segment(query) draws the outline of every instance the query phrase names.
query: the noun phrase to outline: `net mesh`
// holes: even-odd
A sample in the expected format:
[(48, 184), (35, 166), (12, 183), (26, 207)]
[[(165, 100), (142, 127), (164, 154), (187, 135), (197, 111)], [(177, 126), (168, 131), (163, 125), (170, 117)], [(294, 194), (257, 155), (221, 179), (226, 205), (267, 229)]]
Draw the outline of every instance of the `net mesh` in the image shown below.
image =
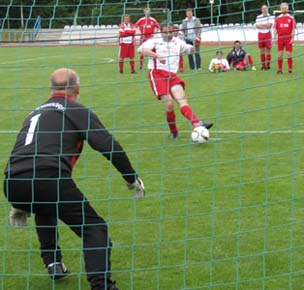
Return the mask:
[[(86, 145), (73, 173), (75, 181), (101, 216), (107, 221), (113, 242), (112, 271), (119, 289), (159, 289), (164, 290), (193, 289), (302, 289), (304, 282), (303, 205), (303, 146), (304, 142), (303, 113), (303, 82), (302, 13), (296, 13), (297, 29), (297, 42), (293, 50), (294, 69), (292, 74), (276, 75), (276, 46), (272, 48), (271, 70), (212, 74), (207, 71), (209, 61), (219, 48), (227, 54), (233, 41), (238, 38), (244, 39), (244, 47), (254, 58), (256, 67), (260, 68), (258, 47), (249, 34), (262, 4), (266, 3), (272, 11), (279, 8), (280, 1), (213, 1), (192, 1), (193, 12), (202, 20), (203, 34), (215, 32), (216, 36), (210, 43), (205, 39), (201, 48), (202, 71), (190, 71), (185, 55), (185, 72), (180, 75), (185, 81), (187, 97), (192, 108), (202, 119), (214, 122), (215, 126), (210, 130), (211, 140), (205, 144), (194, 144), (190, 139), (191, 125), (176, 111), (180, 135), (178, 140), (170, 141), (161, 103), (154, 99), (148, 80), (146, 68), (134, 75), (129, 75), (127, 60), (124, 75), (118, 73), (117, 27), (124, 13), (130, 14), (133, 22), (143, 15), (143, 8), (149, 6), (158, 22), (167, 19), (180, 24), (188, 4), (183, 1), (26, 1), (2, 0), (0, 6), (1, 30), (0, 80), (1, 125), (0, 161), (4, 169), (22, 122), (29, 112), (47, 99), (50, 73), (60, 67), (71, 67), (78, 72), (81, 82), (81, 102), (94, 110), (108, 128), (122, 144), (146, 185), (146, 197), (138, 203), (126, 188), (122, 179), (112, 166), (96, 152)], [(63, 224), (59, 223), (60, 243), (65, 263), (71, 271), (71, 277), (57, 284), (51, 280), (42, 264), (33, 216), (29, 220), (29, 226), (19, 229), (10, 226), (8, 218), (10, 206), (2, 195), (0, 201), (0, 289), (88, 289), (84, 267), (81, 241)], [(302, 1), (290, 1), (291, 11), (304, 9)], [(228, 34), (232, 37), (224, 42)], [(137, 55), (136, 70), (139, 65)]]

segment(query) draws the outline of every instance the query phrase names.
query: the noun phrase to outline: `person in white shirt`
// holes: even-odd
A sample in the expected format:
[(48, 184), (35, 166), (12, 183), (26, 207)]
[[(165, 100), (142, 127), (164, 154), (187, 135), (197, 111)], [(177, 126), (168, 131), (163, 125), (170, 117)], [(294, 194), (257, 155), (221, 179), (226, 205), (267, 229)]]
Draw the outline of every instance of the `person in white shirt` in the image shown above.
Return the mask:
[(193, 127), (202, 126), (206, 127), (208, 129), (212, 127), (213, 123), (206, 123), (200, 120), (193, 112), (188, 103), (185, 93), (185, 83), (176, 74), (179, 65), (180, 53), (191, 53), (195, 50), (193, 46), (174, 36), (174, 25), (165, 22), (161, 24), (160, 28), (161, 35), (147, 40), (138, 48), (138, 53), (143, 55), (149, 57), (148, 64), (148, 71), (150, 83), (153, 92), (158, 99), (163, 101), (165, 105), (166, 117), (170, 132), (170, 137), (175, 140), (178, 136), (178, 130), (176, 124), (176, 118), (174, 110), (174, 99), (178, 104), (182, 115), (192, 123)]
[(261, 14), (257, 16), (255, 25), (258, 31), (258, 46), (260, 50), (260, 59), (262, 67), (260, 68), (263, 70), (269, 70), (270, 68), (271, 58), (272, 36), (271, 30), (273, 26), (275, 18), (275, 17), (269, 14), (267, 5), (263, 5), (261, 8), (262, 14)]
[(210, 60), (209, 68), (208, 68), (210, 72), (228, 72), (226, 71), (230, 70), (230, 66), (226, 58), (223, 58), (223, 52), (219, 50), (219, 51), (216, 52), (216, 57)]
[(129, 58), (130, 59), (130, 63), (131, 73), (135, 73), (135, 63), (134, 59), (135, 53), (135, 40), (136, 28), (135, 24), (132, 23), (129, 15), (124, 15), (124, 20), (119, 26), (119, 47), (120, 45), (119, 54), (119, 67), (120, 73), (123, 73), (124, 64), (124, 60), (125, 58)]

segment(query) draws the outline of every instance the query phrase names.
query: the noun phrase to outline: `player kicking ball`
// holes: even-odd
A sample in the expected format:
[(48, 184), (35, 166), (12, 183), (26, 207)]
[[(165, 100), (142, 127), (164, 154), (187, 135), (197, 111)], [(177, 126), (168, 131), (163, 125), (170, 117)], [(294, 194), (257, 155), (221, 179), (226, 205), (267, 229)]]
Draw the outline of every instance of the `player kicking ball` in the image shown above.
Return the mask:
[[(179, 105), (180, 111), (183, 116), (192, 123), (193, 127), (203, 126), (208, 129), (212, 127), (213, 123), (204, 122), (195, 115), (188, 103), (185, 93), (185, 82), (178, 77), (176, 73), (178, 69), (179, 63), (181, 53), (191, 53), (195, 50), (193, 46), (174, 36), (174, 25), (164, 22), (160, 25), (161, 35), (162, 36), (149, 39), (138, 48), (138, 52), (143, 55), (149, 57), (148, 66), (148, 74), (152, 90), (156, 97), (164, 102), (167, 122), (170, 130), (170, 135), (171, 139), (176, 139), (178, 136), (178, 131), (176, 123), (176, 117), (174, 109), (174, 101)], [(198, 38), (197, 41), (201, 41)]]

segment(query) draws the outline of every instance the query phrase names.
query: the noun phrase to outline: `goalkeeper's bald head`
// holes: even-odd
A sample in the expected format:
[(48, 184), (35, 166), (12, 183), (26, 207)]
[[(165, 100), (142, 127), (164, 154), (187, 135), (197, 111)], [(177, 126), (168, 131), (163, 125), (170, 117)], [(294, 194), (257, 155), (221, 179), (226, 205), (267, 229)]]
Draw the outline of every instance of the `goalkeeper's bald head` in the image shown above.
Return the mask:
[(76, 101), (79, 97), (79, 77), (77, 73), (73, 70), (68, 68), (61, 68), (54, 71), (51, 76), (50, 84), (50, 88), (53, 95), (56, 94), (64, 94), (65, 96), (74, 98)]

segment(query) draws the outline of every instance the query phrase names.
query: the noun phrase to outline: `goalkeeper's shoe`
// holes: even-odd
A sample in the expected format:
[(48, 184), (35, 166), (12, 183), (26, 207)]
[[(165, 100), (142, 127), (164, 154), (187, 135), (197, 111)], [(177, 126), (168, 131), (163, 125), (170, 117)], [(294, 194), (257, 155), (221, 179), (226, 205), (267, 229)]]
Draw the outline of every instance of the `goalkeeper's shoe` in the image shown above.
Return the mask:
[(52, 263), (47, 266), (48, 272), (52, 280), (57, 280), (61, 279), (65, 277), (70, 273), (69, 271), (64, 264), (65, 263), (59, 262), (54, 262), (56, 263)]
[(210, 123), (205, 122), (201, 121), (200, 121), (196, 127), (201, 126), (206, 127), (204, 128), (210, 129), (213, 125), (214, 124), (210, 122)]
[(114, 285), (117, 283), (110, 278), (107, 278), (107, 286), (106, 290), (120, 290)]

